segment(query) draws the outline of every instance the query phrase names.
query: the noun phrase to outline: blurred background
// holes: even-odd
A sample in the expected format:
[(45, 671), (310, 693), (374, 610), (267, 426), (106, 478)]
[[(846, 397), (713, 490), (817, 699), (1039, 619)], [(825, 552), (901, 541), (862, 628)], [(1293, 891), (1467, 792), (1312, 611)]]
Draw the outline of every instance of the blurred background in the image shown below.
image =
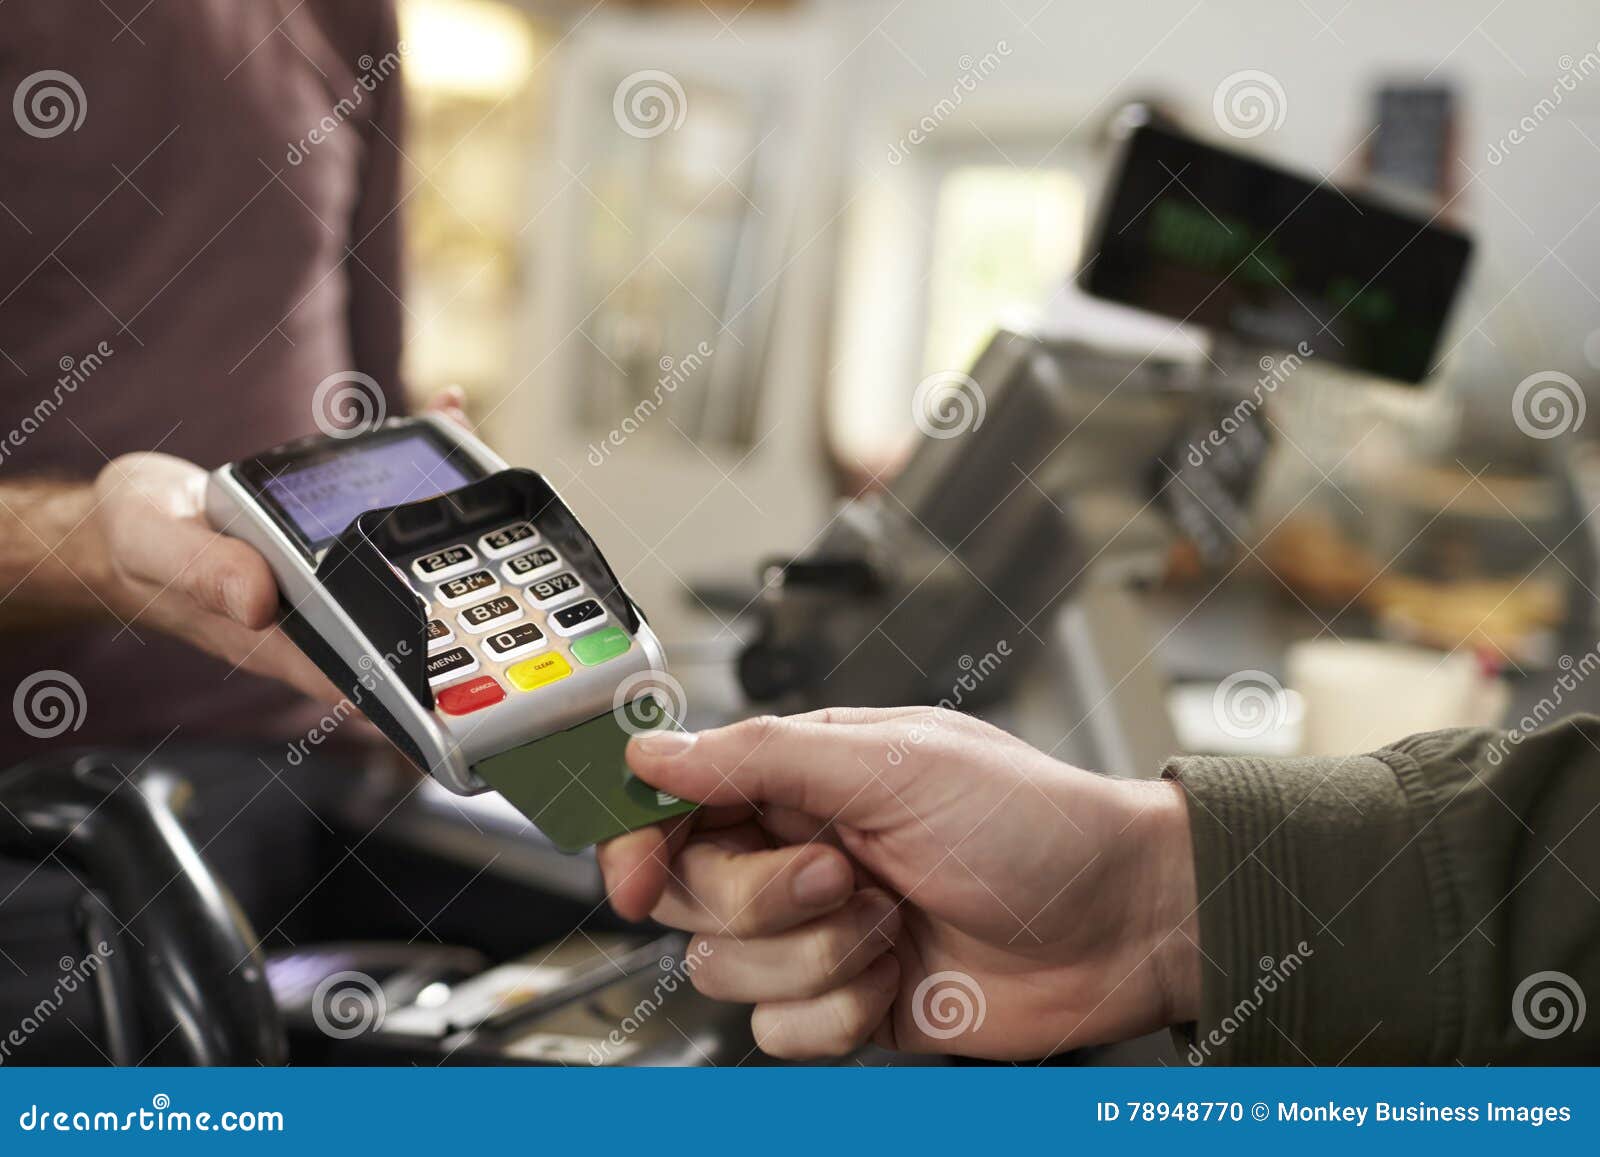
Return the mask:
[[(1286, 647), (1309, 639), (1372, 638), (1423, 645), (1494, 674), (1554, 668), (1590, 586), (1582, 411), (1553, 437), (1526, 435), (1513, 420), (1513, 395), (1532, 373), (1560, 373), (1585, 391), (1600, 364), (1600, 224), (1592, 191), (1600, 174), (1600, 22), (1584, 3), (1206, 3), (1160, 0), (1134, 7), (1049, 0), (848, 0), (621, 3), (401, 0), (412, 111), (408, 384), (416, 395), (459, 382), (484, 433), (508, 458), (546, 470), (593, 529), (680, 663), (734, 644), (763, 560), (806, 553), (843, 499), (883, 486), (918, 441), (912, 398), (929, 375), (964, 373), (1000, 325), (1221, 367), (1212, 333), (1088, 298), (1074, 285), (1116, 146), (1118, 111), (1137, 101), (1190, 133), (1345, 186), (1374, 189), (1475, 240), (1470, 269), (1424, 383), (1410, 387), (1310, 365), (1270, 399), (1271, 448), (1222, 567), (1209, 570), (1178, 534), (1139, 581), (1184, 733), (1184, 691), (1244, 669), (1284, 680)], [(1230, 125), (1224, 83), (1266, 75), (1266, 122)]]

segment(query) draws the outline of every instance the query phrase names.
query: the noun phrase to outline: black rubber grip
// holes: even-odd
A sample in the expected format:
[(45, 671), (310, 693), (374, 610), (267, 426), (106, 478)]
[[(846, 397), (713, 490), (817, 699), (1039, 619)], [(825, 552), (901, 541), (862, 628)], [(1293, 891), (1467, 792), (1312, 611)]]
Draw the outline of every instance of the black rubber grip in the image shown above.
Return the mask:
[(363, 684), (357, 672), (345, 662), (337, 650), (296, 611), (284, 605), (280, 620), (284, 632), (296, 645), (379, 729), (423, 773), (431, 773), (420, 748), (372, 690)]

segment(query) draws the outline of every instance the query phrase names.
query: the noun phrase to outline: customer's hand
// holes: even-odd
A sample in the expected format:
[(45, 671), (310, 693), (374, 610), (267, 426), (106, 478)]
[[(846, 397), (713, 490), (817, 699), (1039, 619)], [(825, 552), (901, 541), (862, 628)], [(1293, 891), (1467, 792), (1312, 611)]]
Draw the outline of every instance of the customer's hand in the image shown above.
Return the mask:
[(803, 1058), (846, 1053), (868, 1039), (896, 1049), (1019, 1059), (1127, 1037), (1194, 1017), (1198, 983), (1194, 883), (1186, 804), (1176, 784), (1108, 779), (1062, 764), (989, 725), (947, 710), (834, 709), (790, 718), (760, 718), (688, 738), (662, 732), (630, 743), (628, 762), (647, 783), (709, 806), (674, 823), (623, 836), (600, 848), (600, 861), (615, 910), (698, 933), (692, 981), (712, 997), (756, 1004), (752, 1024), (762, 1049), (780, 1057)]
[[(339, 700), (342, 694), (276, 626), (279, 599), (275, 580), (263, 557), (254, 548), (211, 527), (205, 515), (206, 471), (191, 462), (159, 453), (131, 453), (114, 459), (103, 468), (93, 487), (91, 514), (71, 545), (78, 554), (74, 572), (92, 576), (100, 598), (133, 632), (149, 626), (170, 633), (240, 669), (277, 679), (326, 704)], [(460, 390), (453, 388), (437, 396), (428, 408), (465, 425)]]

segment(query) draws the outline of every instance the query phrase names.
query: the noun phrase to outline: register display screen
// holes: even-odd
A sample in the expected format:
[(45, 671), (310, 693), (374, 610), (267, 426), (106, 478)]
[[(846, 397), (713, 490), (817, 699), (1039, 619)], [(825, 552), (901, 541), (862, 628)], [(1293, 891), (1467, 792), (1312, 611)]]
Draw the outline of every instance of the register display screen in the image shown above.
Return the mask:
[(343, 452), (288, 469), (265, 482), (264, 489), (314, 551), (322, 549), (363, 512), (429, 498), (466, 485), (471, 481), (434, 441), (420, 434), (353, 447)]
[(1307, 343), (1318, 357), (1389, 378), (1414, 383), (1430, 373), (1449, 311), (1462, 282), (1471, 249), (1469, 238), (1424, 215), (1408, 214), (1153, 125), (1134, 132), (1109, 195), (1093, 258), (1080, 280), (1091, 294), (1228, 333), (1249, 344), (1288, 349)]

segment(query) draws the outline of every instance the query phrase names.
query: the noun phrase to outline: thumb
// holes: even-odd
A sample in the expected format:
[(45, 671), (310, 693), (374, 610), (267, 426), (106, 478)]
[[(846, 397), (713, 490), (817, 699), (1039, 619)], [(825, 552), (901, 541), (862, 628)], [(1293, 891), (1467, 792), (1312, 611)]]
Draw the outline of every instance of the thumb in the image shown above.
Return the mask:
[(882, 827), (903, 817), (905, 806), (899, 803), (892, 781), (900, 764), (893, 757), (892, 732), (872, 726), (853, 726), (810, 719), (765, 716), (701, 733), (659, 731), (633, 738), (626, 753), (629, 765), (640, 778), (683, 799), (709, 804), (773, 804), (862, 828)]
[(278, 607), (277, 584), (264, 558), (247, 544), (188, 521), (173, 520), (160, 527), (160, 534), (140, 537), (124, 549), (122, 561), (128, 573), (151, 585), (180, 590), (204, 611), (222, 616), (252, 630), (264, 629), (275, 621)]

